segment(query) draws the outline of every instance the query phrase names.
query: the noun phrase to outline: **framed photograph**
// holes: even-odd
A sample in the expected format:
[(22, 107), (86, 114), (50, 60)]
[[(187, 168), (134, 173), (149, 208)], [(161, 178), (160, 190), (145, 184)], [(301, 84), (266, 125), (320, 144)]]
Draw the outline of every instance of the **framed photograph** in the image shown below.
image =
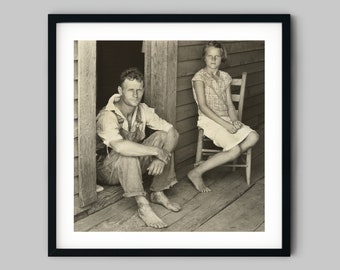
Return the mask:
[(93, 15), (71, 14), (49, 14), (48, 19), (48, 113), (49, 158), (48, 175), (48, 256), (290, 256), (290, 14), (251, 14), (243, 15), (215, 14)]

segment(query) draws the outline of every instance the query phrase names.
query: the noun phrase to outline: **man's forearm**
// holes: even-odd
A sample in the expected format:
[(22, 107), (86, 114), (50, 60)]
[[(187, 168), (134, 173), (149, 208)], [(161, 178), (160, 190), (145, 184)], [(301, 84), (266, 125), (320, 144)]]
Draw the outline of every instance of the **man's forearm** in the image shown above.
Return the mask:
[(121, 140), (113, 143), (110, 143), (111, 148), (116, 152), (122, 155), (129, 156), (137, 156), (135, 157), (142, 156), (150, 156), (154, 155), (154, 156), (158, 155), (158, 148), (153, 146), (148, 146), (141, 144), (136, 143), (128, 140)]

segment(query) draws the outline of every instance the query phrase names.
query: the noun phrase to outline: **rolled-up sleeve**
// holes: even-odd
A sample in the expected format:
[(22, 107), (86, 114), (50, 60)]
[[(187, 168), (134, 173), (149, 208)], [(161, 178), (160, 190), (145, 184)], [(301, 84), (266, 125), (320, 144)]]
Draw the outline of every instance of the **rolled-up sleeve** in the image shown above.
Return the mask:
[(223, 76), (222, 77), (226, 85), (229, 86), (232, 82), (232, 78), (228, 73), (224, 72), (222, 74)]
[(204, 78), (202, 74), (201, 73), (203, 72), (200, 71), (196, 73), (192, 79), (192, 82), (199, 81), (200, 81), (204, 82)]
[(110, 111), (102, 111), (98, 114), (97, 119), (97, 134), (102, 140), (105, 145), (110, 146), (110, 142), (118, 141), (123, 139), (119, 132), (120, 126), (118, 122), (117, 117)]
[(173, 126), (169, 123), (163, 119), (158, 116), (155, 112), (155, 109), (149, 107), (145, 104), (141, 104), (141, 106), (145, 114), (146, 125), (150, 128), (150, 129), (163, 131), (168, 132)]

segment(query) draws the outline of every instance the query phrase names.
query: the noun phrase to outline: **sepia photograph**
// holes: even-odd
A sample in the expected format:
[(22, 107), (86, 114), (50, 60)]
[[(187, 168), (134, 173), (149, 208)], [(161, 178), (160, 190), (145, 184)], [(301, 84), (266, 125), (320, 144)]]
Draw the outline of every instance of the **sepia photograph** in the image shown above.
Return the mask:
[[(248, 23), (228, 23), (228, 16), (221, 15), (221, 22), (207, 23), (210, 19), (200, 15), (201, 23), (173, 23), (169, 16), (157, 22), (146, 24), (141, 22), (155, 19), (146, 15), (142, 19), (133, 15), (123, 20), (112, 15), (113, 23), (104, 23), (108, 19), (97, 15), (98, 23), (76, 24), (84, 18), (61, 16), (68, 24), (61, 23), (58, 15), (50, 15), (50, 47), (56, 55), (56, 65), (50, 65), (49, 75), (56, 80), (56, 89), (50, 79), (50, 112), (57, 114), (56, 130), (49, 130), (56, 134), (57, 150), (55, 173), (49, 181), (57, 190), (49, 189), (50, 229), (53, 233), (49, 248), (67, 253), (66, 249), (75, 249), (77, 255), (85, 255), (87, 249), (100, 251), (102, 256), (108, 250), (120, 251), (116, 254), (136, 255), (136, 249), (150, 255), (171, 249), (173, 257), (182, 248), (188, 249), (187, 255), (202, 250), (204, 256), (262, 254), (257, 249), (280, 256), (288, 254), (289, 194), (286, 189), (289, 184), (289, 145), (289, 82), (287, 73), (289, 61), (282, 56), (290, 50), (280, 24), (290, 17), (243, 17)], [(262, 20), (274, 23), (257, 24), (252, 21)], [(223, 252), (212, 253), (206, 249), (219, 250)], [(284, 187), (283, 177), (286, 172), (286, 183)], [(282, 149), (283, 141), (287, 147)], [(131, 19), (134, 23), (125, 23)], [(52, 99), (55, 94), (56, 104)]]
[(264, 126), (264, 56), (265, 46), (264, 41), (74, 41), (75, 84), (74, 95), (75, 108), (74, 159), (75, 231), (263, 231), (265, 227), (264, 210)]

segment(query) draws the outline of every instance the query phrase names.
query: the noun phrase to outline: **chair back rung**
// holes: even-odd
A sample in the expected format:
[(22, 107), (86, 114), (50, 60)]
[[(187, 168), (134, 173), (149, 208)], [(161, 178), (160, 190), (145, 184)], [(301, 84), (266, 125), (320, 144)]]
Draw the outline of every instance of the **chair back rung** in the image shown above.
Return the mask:
[(209, 153), (217, 153), (222, 151), (223, 150), (213, 149), (202, 149), (202, 153), (204, 154)]
[(232, 79), (232, 85), (239, 86), (241, 86), (242, 82), (242, 79)]
[(232, 94), (232, 101), (235, 102), (239, 102), (240, 100), (240, 95), (238, 94)]
[(225, 164), (221, 166), (232, 167), (238, 167), (245, 168), (249, 166), (246, 164)]

